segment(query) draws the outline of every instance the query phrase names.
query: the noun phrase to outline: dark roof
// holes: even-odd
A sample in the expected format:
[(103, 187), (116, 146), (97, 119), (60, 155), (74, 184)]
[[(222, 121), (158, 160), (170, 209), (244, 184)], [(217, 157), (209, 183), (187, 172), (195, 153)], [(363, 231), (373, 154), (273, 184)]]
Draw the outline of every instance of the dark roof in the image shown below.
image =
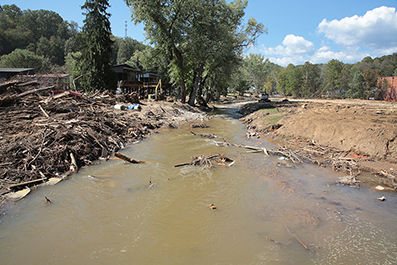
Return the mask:
[(134, 68), (127, 64), (121, 64), (117, 65), (113, 65), (112, 68), (116, 73), (118, 71), (115, 69), (121, 69), (129, 71), (137, 72), (141, 74), (143, 74), (143, 72), (141, 70)]
[(7, 73), (17, 73), (26, 72), (34, 70), (34, 68), (0, 68), (0, 72)]

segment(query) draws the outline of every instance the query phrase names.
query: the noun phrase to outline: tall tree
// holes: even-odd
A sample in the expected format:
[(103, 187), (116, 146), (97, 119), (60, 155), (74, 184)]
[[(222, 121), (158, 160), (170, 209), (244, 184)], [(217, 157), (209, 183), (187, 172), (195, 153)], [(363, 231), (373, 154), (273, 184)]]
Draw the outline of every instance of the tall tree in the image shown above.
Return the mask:
[(263, 89), (268, 75), (269, 75), (270, 66), (270, 62), (268, 58), (265, 59), (263, 55), (257, 54), (249, 54), (244, 60), (244, 66), (250, 78), (251, 84), (255, 89), (255, 94), (262, 92)]
[(317, 91), (319, 87), (320, 81), (320, 70), (317, 66), (310, 63), (310, 62), (306, 61), (304, 65), (300, 67), (303, 75), (303, 81), (302, 79), (303, 84), (301, 96), (310, 97), (316, 94)]
[(341, 80), (343, 67), (343, 63), (342, 62), (335, 59), (333, 59), (328, 62), (326, 70), (327, 90), (333, 93), (337, 92), (340, 93), (341, 91), (342, 84)]
[(181, 94), (182, 102), (185, 102), (186, 95), (185, 80), (185, 72), (182, 45), (186, 34), (187, 20), (190, 16), (191, 2), (193, 0), (149, 0), (145, 1), (139, 0), (125, 0), (127, 4), (131, 9), (132, 14), (132, 18), (135, 23), (145, 22), (145, 31), (150, 42), (160, 52), (167, 51), (167, 54), (175, 59), (175, 68), (179, 73), (175, 76), (176, 81), (179, 81), (181, 89)]
[[(147, 36), (159, 55), (168, 55), (170, 68), (169, 72), (172, 83), (179, 84), (181, 91), (181, 101), (185, 103), (187, 87), (191, 90), (189, 104), (194, 104), (196, 94), (203, 82), (203, 74), (207, 73), (211, 74), (209, 65), (212, 58), (224, 48), (223, 43), (235, 44), (232, 51), (236, 52), (236, 48), (240, 48), (252, 42), (263, 30), (263, 25), (253, 19), (249, 20), (247, 27), (240, 27), (247, 1), (237, 0), (227, 4), (225, 0), (151, 0), (145, 1), (139, 0), (124, 0), (131, 7), (133, 20), (137, 23), (144, 22)], [(226, 38), (234, 33), (234, 39)]]
[(110, 65), (110, 60), (112, 56), (112, 46), (110, 22), (109, 20), (110, 14), (105, 10), (110, 6), (107, 0), (87, 0), (81, 9), (86, 10), (86, 17), (84, 21), (83, 32), (85, 38), (85, 42), (82, 51), (82, 68), (85, 73), (89, 75), (86, 76), (87, 84), (86, 91), (103, 90), (116, 88), (116, 83), (115, 74)]
[(133, 38), (126, 37), (126, 38), (119, 40), (119, 44), (117, 52), (117, 59), (116, 63), (118, 64), (122, 64), (127, 62), (134, 55), (135, 51), (142, 51), (145, 47), (145, 45), (136, 40), (132, 39)]

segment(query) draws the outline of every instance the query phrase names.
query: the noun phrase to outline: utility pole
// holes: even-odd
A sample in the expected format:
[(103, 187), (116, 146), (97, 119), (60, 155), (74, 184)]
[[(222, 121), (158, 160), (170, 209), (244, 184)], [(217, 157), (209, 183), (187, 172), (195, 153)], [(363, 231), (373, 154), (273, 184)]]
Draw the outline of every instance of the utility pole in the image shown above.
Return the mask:
[(125, 21), (125, 38), (127, 38), (127, 21)]

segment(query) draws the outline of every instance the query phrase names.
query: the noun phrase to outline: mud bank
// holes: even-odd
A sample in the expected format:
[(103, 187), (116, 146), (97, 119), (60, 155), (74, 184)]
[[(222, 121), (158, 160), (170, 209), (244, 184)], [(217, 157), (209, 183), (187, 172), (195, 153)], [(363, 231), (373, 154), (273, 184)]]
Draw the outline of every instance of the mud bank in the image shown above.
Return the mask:
[(356, 177), (361, 171), (368, 171), (391, 180), (389, 184), (396, 188), (397, 168), (395, 164), (397, 160), (397, 105), (386, 102), (364, 101), (358, 100), (330, 101), (324, 100), (302, 101), (298, 100), (278, 101), (272, 103), (264, 104), (253, 102), (247, 104), (242, 107), (240, 112), (245, 116), (241, 119), (248, 127), (247, 137), (261, 137), (273, 139), (283, 139), (290, 149), (298, 150), (301, 155), (324, 166), (331, 166), (336, 170), (342, 170)]

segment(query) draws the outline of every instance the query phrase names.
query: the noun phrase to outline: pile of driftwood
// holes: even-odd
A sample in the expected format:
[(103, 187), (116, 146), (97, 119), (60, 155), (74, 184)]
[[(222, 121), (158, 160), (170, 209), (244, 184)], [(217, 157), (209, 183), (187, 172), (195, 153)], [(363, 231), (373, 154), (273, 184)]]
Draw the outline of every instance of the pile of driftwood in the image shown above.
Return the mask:
[(155, 123), (146, 122), (124, 112), (115, 112), (111, 107), (117, 102), (137, 103), (139, 98), (134, 94), (116, 96), (110, 93), (97, 93), (90, 95), (73, 91), (59, 91), (57, 86), (40, 84), (34, 81), (21, 78), (13, 81), (0, 84), (0, 144), (0, 193), (10, 186), (15, 188), (22, 187), (49, 179), (63, 175), (89, 164), (100, 158), (108, 158), (112, 153), (124, 148), (127, 143), (141, 140), (150, 134), (150, 130), (158, 128)]
[[(360, 181), (356, 178), (364, 171), (368, 171), (368, 168), (362, 166), (360, 162), (370, 158), (368, 158), (358, 155), (351, 151), (339, 151), (314, 145), (312, 142), (308, 142), (304, 145), (303, 142), (298, 143), (295, 141), (290, 141), (284, 146), (279, 146), (275, 148), (269, 149), (261, 147), (243, 145), (231, 143), (223, 139), (223, 142), (216, 143), (216, 145), (229, 146), (234, 146), (247, 149), (251, 152), (259, 153), (263, 153), (268, 156), (273, 155), (281, 156), (295, 164), (306, 162), (310, 162), (322, 167), (330, 166), (333, 171), (341, 171), (349, 175), (339, 179), (336, 183), (351, 186), (358, 189)], [(390, 180), (388, 184), (392, 190), (397, 190), (397, 177), (384, 169), (371, 173), (373, 173)]]
[[(218, 164), (221, 165), (232, 166), (235, 162), (235, 160), (233, 160), (221, 154), (217, 154), (215, 155), (206, 156), (204, 155), (200, 155), (192, 158), (190, 162), (183, 163), (174, 165), (174, 167), (178, 167), (190, 165), (199, 166), (205, 166), (211, 168), (213, 167), (211, 160), (216, 159), (217, 159)], [(232, 162), (228, 164), (225, 163), (228, 162)]]

